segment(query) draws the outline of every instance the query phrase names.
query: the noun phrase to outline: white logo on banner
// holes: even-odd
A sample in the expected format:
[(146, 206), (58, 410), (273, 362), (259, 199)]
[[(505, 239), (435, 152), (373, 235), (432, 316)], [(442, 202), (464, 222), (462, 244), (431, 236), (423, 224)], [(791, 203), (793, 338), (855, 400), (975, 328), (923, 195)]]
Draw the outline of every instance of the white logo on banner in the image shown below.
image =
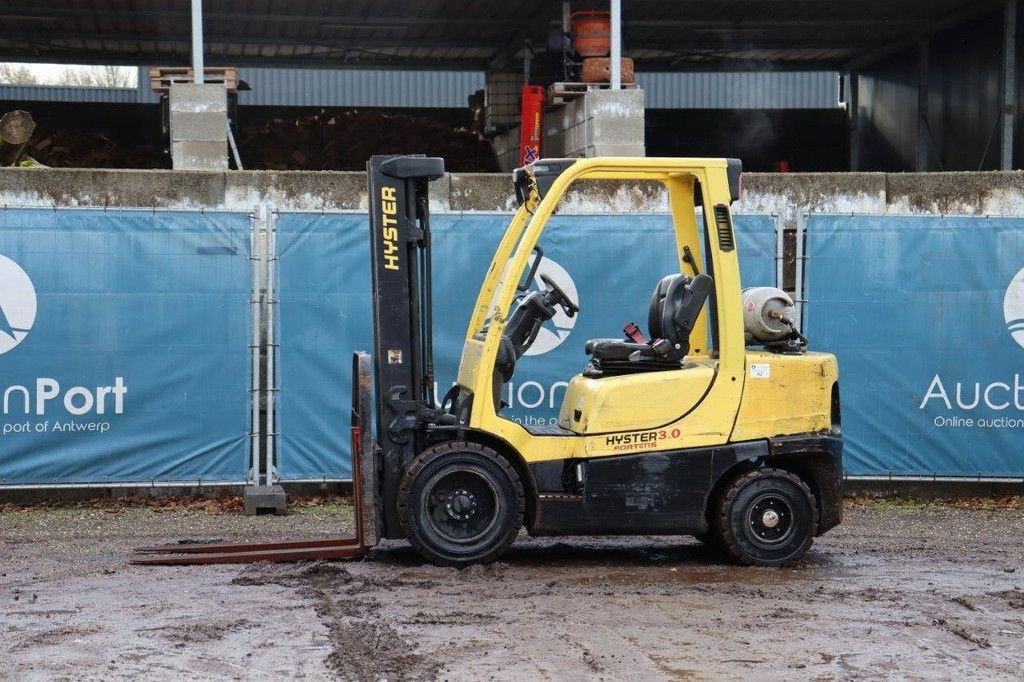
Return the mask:
[[(552, 351), (569, 338), (579, 316), (569, 317), (559, 305), (554, 317), (542, 326), (534, 343), (525, 353), (526, 356), (536, 356)], [(541, 275), (545, 275), (551, 279), (575, 302), (579, 304), (578, 294), (574, 281), (566, 270), (556, 262), (547, 257), (543, 257), (537, 271), (533, 285), (542, 291), (546, 286), (541, 279)]]
[(23, 341), (34, 324), (37, 311), (37, 301), (35, 289), (30, 279), (23, 269), (12, 260), (0, 255), (0, 355), (9, 352)]
[[(950, 410), (958, 409), (968, 413), (978, 409), (986, 409), (997, 412), (1008, 411), (1024, 412), (1024, 379), (1020, 373), (1016, 372), (1000, 381), (980, 382), (944, 380), (938, 373), (934, 375), (919, 406), (923, 411), (932, 403)], [(1017, 344), (1024, 348), (1024, 268), (1013, 277), (1008, 286), (1003, 301), (1004, 319), (1010, 334)], [(1024, 429), (1024, 419), (1011, 416), (977, 417), (955, 414), (935, 416), (933, 423), (938, 428), (1001, 428)]]
[(1024, 349), (1024, 268), (1015, 275), (1008, 286), (1004, 299), (1003, 305), (1005, 320), (1009, 333), (1020, 346)]

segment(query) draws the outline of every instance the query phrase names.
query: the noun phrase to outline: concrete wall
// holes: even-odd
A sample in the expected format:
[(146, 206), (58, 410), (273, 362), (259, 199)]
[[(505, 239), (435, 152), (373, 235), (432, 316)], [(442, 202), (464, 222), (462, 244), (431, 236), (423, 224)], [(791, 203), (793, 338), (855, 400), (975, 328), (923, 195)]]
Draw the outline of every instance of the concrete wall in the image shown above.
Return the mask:
[[(263, 201), (282, 210), (366, 210), (366, 175), (356, 172), (205, 171), (50, 169), (0, 169), (0, 206), (197, 208), (249, 210)], [(973, 173), (884, 174), (872, 173), (743, 174), (743, 198), (734, 209), (738, 212), (764, 212), (780, 214), (791, 225), (800, 212), (958, 214), (994, 214), (1024, 216), (1024, 172), (993, 172)], [(434, 211), (511, 211), (515, 206), (508, 174), (450, 174), (433, 184), (432, 205)], [(560, 210), (567, 213), (630, 213), (667, 210), (664, 194), (657, 186), (645, 183), (594, 182), (569, 194)]]

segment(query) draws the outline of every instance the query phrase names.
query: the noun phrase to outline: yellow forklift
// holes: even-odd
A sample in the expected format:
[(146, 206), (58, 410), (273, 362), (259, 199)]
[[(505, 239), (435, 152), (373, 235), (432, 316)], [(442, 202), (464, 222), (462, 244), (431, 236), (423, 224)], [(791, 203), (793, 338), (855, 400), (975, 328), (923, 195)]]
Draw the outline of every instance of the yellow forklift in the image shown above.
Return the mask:
[[(842, 479), (838, 368), (834, 355), (810, 352), (793, 322), (793, 300), (783, 291), (765, 286), (741, 290), (736, 238), (730, 208), (739, 195), (741, 163), (732, 159), (666, 158), (545, 159), (515, 171), (513, 181), (519, 207), (497, 249), (471, 312), (456, 382), (439, 401), (435, 393), (429, 182), (444, 175), (443, 160), (418, 156), (380, 156), (368, 162), (375, 352), (353, 354), (352, 434), (356, 537), (232, 544), (196, 543), (137, 548), (134, 563), (171, 564), (358, 558), (381, 538), (406, 539), (428, 560), (453, 567), (496, 560), (513, 543), (523, 526), (531, 535), (693, 535), (744, 564), (780, 567), (800, 559), (814, 539), (842, 521)], [(574, 183), (589, 181), (656, 181), (667, 189), (678, 254), (678, 271), (653, 275), (646, 333), (634, 321), (624, 325), (623, 336), (589, 340), (579, 348), (590, 358), (579, 375), (566, 367), (567, 388), (556, 426), (525, 426), (503, 415), (502, 390), (542, 328), (560, 310), (569, 316), (592, 314), (542, 272), (543, 290), (529, 292), (543, 258), (543, 236), (553, 213)]]
[[(445, 172), (441, 158), (373, 157), (368, 164), (374, 310), (373, 403), (376, 425), (366, 409), (354, 411), (356, 433), (374, 435), (363, 463), (364, 517), (377, 524), (367, 535), (408, 539), (423, 556), (436, 563), (457, 566), (498, 559), (524, 526), (531, 535), (688, 534), (713, 544), (741, 563), (774, 566), (797, 561), (814, 540), (842, 520), (842, 479), (838, 366), (833, 355), (810, 352), (793, 323), (793, 302), (782, 290), (764, 287), (742, 290), (730, 205), (739, 197), (741, 162), (733, 159), (673, 158), (545, 159), (515, 171), (513, 179), (519, 207), (493, 257), (469, 320), (457, 380), (441, 401), (434, 394), (430, 237), (428, 183)], [(545, 323), (560, 309), (569, 316), (588, 314), (552, 279), (541, 274), (545, 289), (527, 293), (543, 257), (543, 237), (551, 216), (574, 183), (589, 181), (658, 181), (668, 193), (680, 269), (653, 277), (646, 333), (635, 323), (626, 324), (621, 338), (592, 339), (581, 345), (590, 360), (578, 375), (566, 367), (567, 388), (556, 426), (526, 426), (502, 415), (501, 391)]]

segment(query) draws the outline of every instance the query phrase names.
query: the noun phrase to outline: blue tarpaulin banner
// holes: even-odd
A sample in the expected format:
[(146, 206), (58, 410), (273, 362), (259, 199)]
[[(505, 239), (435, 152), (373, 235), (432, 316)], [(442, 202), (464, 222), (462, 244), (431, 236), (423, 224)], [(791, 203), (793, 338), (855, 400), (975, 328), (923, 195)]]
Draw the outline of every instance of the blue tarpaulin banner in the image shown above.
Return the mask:
[(0, 484), (29, 484), (220, 480), (245, 481), (248, 467), (247, 440), (250, 422), (250, 219), (243, 213), (9, 209), (0, 211)]
[(1020, 375), (1024, 357), (1024, 219), (971, 217), (841, 216), (815, 215), (808, 220), (806, 333), (814, 348), (836, 353), (839, 360), (847, 473), (854, 475), (1024, 476), (1024, 381)]
[[(372, 350), (368, 225), (366, 215), (281, 213), (278, 218), (280, 324), (279, 381), (280, 474), (286, 479), (346, 477), (350, 474), (348, 432), (350, 408), (351, 355), (354, 350)], [(584, 343), (592, 338), (621, 336), (622, 325), (632, 320), (645, 327), (651, 293), (660, 277), (679, 270), (675, 244), (668, 215), (636, 216), (554, 216), (540, 239), (545, 256), (541, 268), (578, 299), (582, 312), (573, 320), (560, 313), (547, 325), (505, 389), (503, 414), (520, 422), (551, 423), (556, 419), (567, 381), (585, 367)], [(435, 356), (439, 396), (454, 382), (471, 309), (491, 259), (511, 217), (506, 214), (433, 215), (434, 301)], [(735, 216), (744, 285), (773, 285), (775, 281), (775, 225), (771, 215)]]

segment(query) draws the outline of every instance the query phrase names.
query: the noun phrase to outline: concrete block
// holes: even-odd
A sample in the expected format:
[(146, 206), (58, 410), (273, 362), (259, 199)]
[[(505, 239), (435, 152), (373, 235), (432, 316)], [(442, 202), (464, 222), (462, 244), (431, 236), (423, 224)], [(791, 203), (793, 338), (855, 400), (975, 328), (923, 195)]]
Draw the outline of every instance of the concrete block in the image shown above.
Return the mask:
[(587, 129), (590, 139), (603, 141), (608, 143), (617, 144), (635, 143), (635, 141), (644, 139), (645, 125), (643, 117), (621, 118), (598, 116), (588, 120)]
[(176, 170), (226, 170), (228, 166), (227, 127), (228, 122), (226, 92), (223, 84), (176, 83), (171, 85), (169, 97), (170, 117), (169, 115), (172, 164)]
[(208, 113), (180, 112), (172, 112), (170, 119), (170, 126), (172, 131), (172, 139), (179, 140), (197, 140), (218, 141), (227, 139), (226, 129), (227, 125), (227, 116), (221, 112)]
[(191, 170), (228, 170), (228, 152), (226, 140), (217, 141), (199, 140), (171, 140), (172, 168)]
[(588, 117), (597, 116), (610, 116), (619, 118), (642, 117), (644, 113), (644, 95), (642, 90), (638, 88), (621, 90), (594, 90), (587, 92), (583, 99)]
[(645, 128), (644, 113), (644, 96), (641, 89), (618, 90), (593, 90), (550, 113), (545, 128), (545, 141), (553, 141), (545, 148), (544, 156), (585, 157), (600, 155), (629, 156), (643, 156)]
[(546, 136), (543, 141), (542, 156), (549, 158), (560, 158), (565, 156), (565, 135), (560, 132)]
[(169, 98), (169, 108), (172, 113), (177, 112), (205, 113), (220, 112), (227, 113), (227, 105), (226, 90), (223, 84), (171, 83)]
[(287, 496), (283, 487), (279, 485), (271, 486), (250, 486), (245, 488), (244, 497), (244, 515), (256, 515), (262, 512), (266, 513), (281, 514), (285, 513), (287, 508)]

